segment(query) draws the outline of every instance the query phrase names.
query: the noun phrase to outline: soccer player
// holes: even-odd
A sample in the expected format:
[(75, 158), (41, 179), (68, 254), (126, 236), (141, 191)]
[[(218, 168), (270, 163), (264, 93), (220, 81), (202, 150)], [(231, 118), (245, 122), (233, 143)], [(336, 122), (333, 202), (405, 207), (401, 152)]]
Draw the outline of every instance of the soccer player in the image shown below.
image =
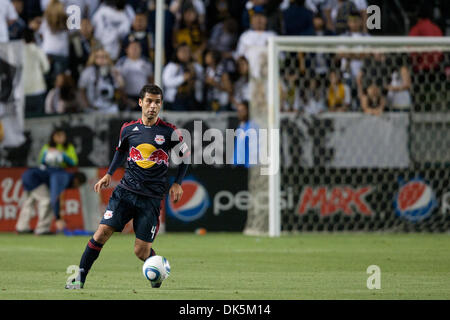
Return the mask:
[[(66, 289), (78, 289), (83, 288), (88, 273), (104, 245), (114, 232), (120, 232), (129, 221), (133, 218), (133, 226), (136, 236), (134, 248), (134, 252), (139, 259), (144, 261), (155, 254), (152, 244), (158, 232), (160, 207), (162, 199), (167, 190), (167, 174), (169, 162), (169, 151), (181, 142), (182, 138), (174, 125), (162, 121), (158, 116), (163, 103), (163, 92), (158, 86), (152, 84), (144, 86), (141, 90), (138, 102), (142, 110), (142, 116), (139, 120), (126, 123), (121, 128), (119, 142), (112, 162), (106, 175), (95, 184), (94, 189), (97, 193), (111, 184), (111, 177), (117, 168), (127, 159), (128, 166), (122, 179), (113, 192), (106, 210), (97, 230), (89, 241), (81, 258), (78, 277), (70, 284), (66, 284)], [(181, 199), (183, 192), (181, 184), (188, 168), (187, 164), (183, 163), (179, 165), (176, 178), (169, 190), (170, 198), (176, 203)], [(180, 156), (189, 156), (188, 146), (183, 142), (180, 147)], [(152, 283), (152, 287), (159, 287), (162, 283)], [(173, 135), (177, 139), (172, 139)]]

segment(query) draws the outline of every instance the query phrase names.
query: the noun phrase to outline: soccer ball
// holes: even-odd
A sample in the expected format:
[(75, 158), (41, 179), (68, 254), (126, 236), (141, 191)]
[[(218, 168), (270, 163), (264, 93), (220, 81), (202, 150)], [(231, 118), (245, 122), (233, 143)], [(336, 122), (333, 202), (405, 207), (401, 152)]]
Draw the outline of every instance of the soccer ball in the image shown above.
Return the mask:
[(59, 167), (63, 161), (63, 156), (61, 152), (57, 150), (47, 150), (44, 160), (45, 164), (51, 167)]
[(146, 279), (150, 281), (153, 287), (159, 287), (163, 280), (165, 280), (170, 274), (171, 269), (168, 260), (164, 257), (156, 255), (149, 258), (144, 262), (143, 269), (143, 274), (146, 278)]

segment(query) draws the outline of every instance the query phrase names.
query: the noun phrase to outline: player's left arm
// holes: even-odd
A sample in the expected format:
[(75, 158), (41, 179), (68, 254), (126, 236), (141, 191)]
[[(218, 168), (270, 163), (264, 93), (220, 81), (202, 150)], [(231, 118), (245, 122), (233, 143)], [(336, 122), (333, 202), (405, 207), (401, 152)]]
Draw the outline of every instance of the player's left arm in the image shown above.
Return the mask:
[(172, 185), (169, 191), (170, 196), (173, 202), (176, 203), (181, 199), (183, 192), (183, 190), (181, 186), (183, 178), (184, 178), (187, 172), (188, 166), (189, 165), (185, 163), (181, 163), (178, 167), (178, 172), (175, 181)]
[[(169, 190), (169, 194), (173, 202), (176, 203), (181, 199), (183, 192), (181, 185), (184, 178), (187, 172), (189, 165), (187, 161), (183, 161), (178, 167), (178, 171), (174, 182)], [(183, 142), (183, 137), (175, 127), (174, 130), (178, 135), (178, 140), (173, 141), (172, 148), (179, 144), (180, 144), (178, 152), (178, 156), (183, 159), (183, 158), (187, 158), (190, 154), (189, 148), (185, 142)]]

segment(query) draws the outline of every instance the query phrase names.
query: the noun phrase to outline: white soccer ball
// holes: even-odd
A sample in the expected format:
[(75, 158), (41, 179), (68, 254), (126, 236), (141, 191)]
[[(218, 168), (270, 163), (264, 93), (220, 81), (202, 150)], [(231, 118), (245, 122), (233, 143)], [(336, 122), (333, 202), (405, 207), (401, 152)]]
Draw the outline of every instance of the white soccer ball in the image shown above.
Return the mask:
[(143, 274), (146, 278), (148, 280), (153, 283), (159, 283), (166, 279), (170, 274), (171, 269), (168, 260), (164, 257), (156, 255), (149, 258), (144, 262), (143, 269)]
[(63, 156), (61, 152), (57, 150), (47, 150), (44, 160), (45, 164), (52, 167), (59, 167), (60, 165), (63, 161)]

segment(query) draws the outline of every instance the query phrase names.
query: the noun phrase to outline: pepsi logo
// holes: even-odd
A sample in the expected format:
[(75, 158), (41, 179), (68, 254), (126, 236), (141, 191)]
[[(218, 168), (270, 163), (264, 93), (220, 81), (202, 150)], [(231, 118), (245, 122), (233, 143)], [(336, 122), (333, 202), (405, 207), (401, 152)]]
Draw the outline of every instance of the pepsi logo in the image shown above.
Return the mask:
[(430, 216), (437, 204), (436, 196), (430, 186), (428, 186), (422, 179), (415, 179), (403, 185), (402, 185), (394, 200), (394, 206), (397, 215), (406, 219), (412, 222), (415, 222), (423, 220)]
[(167, 213), (172, 216), (182, 221), (186, 222), (190, 222), (198, 219), (203, 216), (210, 205), (210, 201), (208, 193), (205, 187), (197, 181), (192, 179), (187, 179), (182, 182), (183, 193), (182, 197), (176, 204), (170, 199), (170, 195), (167, 196), (166, 203)]

